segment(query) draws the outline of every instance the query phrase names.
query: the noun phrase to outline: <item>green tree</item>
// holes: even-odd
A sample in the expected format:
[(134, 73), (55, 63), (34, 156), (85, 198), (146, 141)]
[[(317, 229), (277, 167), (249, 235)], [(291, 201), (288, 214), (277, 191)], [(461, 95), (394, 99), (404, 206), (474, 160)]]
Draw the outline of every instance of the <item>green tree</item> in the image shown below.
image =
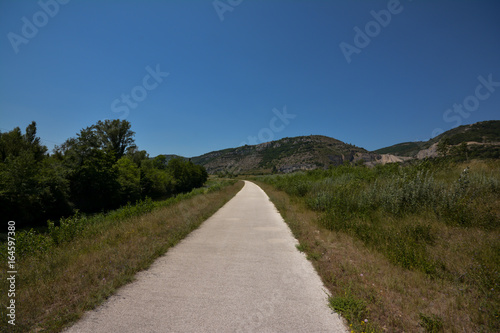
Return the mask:
[(166, 197), (171, 195), (175, 193), (175, 181), (171, 173), (166, 170), (156, 168), (153, 160), (149, 159), (147, 160), (143, 160), (141, 166), (141, 177), (140, 181), (142, 193), (143, 196), (149, 196), (155, 198), (162, 197)]
[(139, 168), (141, 165), (142, 161), (147, 159), (149, 158), (149, 154), (144, 150), (140, 150), (136, 147), (132, 147), (127, 150), (126, 156), (128, 156)]
[(36, 122), (32, 121), (27, 127), (24, 136), (18, 126), (11, 131), (6, 133), (0, 133), (0, 162), (4, 162), (6, 158), (18, 156), (24, 152), (29, 152), (36, 161), (40, 161), (44, 158), (47, 151), (47, 146), (41, 145), (40, 140), (36, 135)]
[(56, 158), (51, 156), (41, 161), (40, 169), (36, 176), (36, 180), (38, 185), (37, 192), (39, 194), (41, 201), (41, 212), (44, 218), (39, 222), (45, 225), (45, 220), (50, 219), (57, 220), (59, 217), (69, 215), (73, 213), (73, 209), (69, 199), (70, 191), (70, 184), (67, 177), (68, 173), (68, 169)]
[(186, 161), (180, 158), (174, 158), (169, 161), (167, 168), (172, 175), (175, 180), (175, 189), (178, 193), (191, 191), (194, 188), (203, 186), (208, 178), (208, 174), (205, 168), (201, 166), (193, 164), (190, 160)]
[(156, 168), (161, 169), (167, 169), (168, 163), (169, 162), (167, 159), (166, 155), (158, 155), (153, 159), (154, 165)]
[(78, 133), (76, 138), (68, 138), (65, 143), (55, 149), (57, 153), (67, 156), (68, 155), (74, 157), (80, 163), (95, 149), (100, 149), (113, 157), (115, 161), (121, 158), (128, 151), (133, 152), (137, 151), (134, 139), (135, 133), (130, 130), (131, 125), (127, 120), (112, 120), (98, 121), (97, 124), (84, 128)]
[(7, 133), (0, 133), (0, 214), (10, 219), (16, 220), (20, 226), (35, 225), (45, 225), (45, 220), (54, 216), (71, 213), (71, 208), (68, 201), (69, 193), (68, 183), (65, 178), (59, 162), (50, 158), (46, 154), (47, 148), (40, 143), (40, 139), (36, 135), (36, 123), (32, 122), (27, 128), (24, 136), (18, 127)]
[(135, 132), (131, 131), (131, 125), (129, 121), (116, 119), (112, 120), (108, 119), (104, 121), (99, 121), (94, 127), (98, 138), (103, 149), (108, 150), (114, 153), (116, 160), (120, 159), (128, 149), (136, 148), (134, 141)]
[(75, 203), (76, 207), (86, 212), (95, 212), (116, 207), (120, 203), (119, 196), (120, 185), (118, 182), (118, 170), (113, 167), (114, 161), (114, 156), (107, 154), (103, 151), (98, 149), (93, 149), (88, 151), (84, 159), (78, 164), (72, 166), (69, 176), (71, 192), (71, 200)]
[(118, 163), (125, 153), (130, 151), (132, 156), (137, 149), (134, 143), (134, 133), (128, 120), (102, 120), (96, 124), (82, 129), (75, 138), (69, 138), (63, 145), (56, 147), (55, 156), (62, 160), (69, 171), (68, 178), (70, 182), (71, 198), (76, 207), (84, 211), (93, 212), (113, 208), (124, 202), (138, 198), (139, 189), (137, 182), (137, 173), (140, 178), (140, 171), (136, 170), (127, 160)]
[(141, 195), (141, 186), (140, 181), (141, 175), (140, 168), (133, 162), (131, 158), (127, 156), (124, 156), (115, 163), (114, 167), (117, 172), (117, 180), (120, 187), (120, 191), (121, 201), (129, 201), (133, 202), (139, 199)]

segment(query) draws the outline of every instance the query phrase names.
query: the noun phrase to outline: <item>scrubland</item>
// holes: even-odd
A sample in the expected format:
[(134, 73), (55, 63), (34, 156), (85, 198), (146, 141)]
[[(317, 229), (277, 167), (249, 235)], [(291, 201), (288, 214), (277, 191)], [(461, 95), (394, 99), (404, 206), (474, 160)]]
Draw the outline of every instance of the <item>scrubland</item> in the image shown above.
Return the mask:
[(430, 160), (407, 165), (391, 164), (372, 168), (345, 165), (328, 169), (282, 175), (265, 176), (256, 178), (278, 208), (300, 242), (300, 248), (314, 264), (331, 293), (330, 306), (345, 317), (354, 332), (496, 332), (500, 330), (500, 293), (500, 160), (457, 162), (442, 160)]

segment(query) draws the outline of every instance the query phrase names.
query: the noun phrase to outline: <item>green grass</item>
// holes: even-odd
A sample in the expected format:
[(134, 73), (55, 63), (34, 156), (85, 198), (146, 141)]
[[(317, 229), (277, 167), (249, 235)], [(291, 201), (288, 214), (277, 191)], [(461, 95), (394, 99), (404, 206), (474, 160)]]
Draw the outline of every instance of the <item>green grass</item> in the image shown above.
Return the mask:
[(359, 298), (352, 293), (350, 287), (346, 287), (345, 291), (342, 295), (332, 296), (328, 298), (329, 306), (336, 312), (346, 319), (349, 324), (349, 328), (351, 331), (364, 332), (380, 332), (379, 328), (375, 325), (372, 325), (368, 319), (369, 315), (366, 302), (362, 299)]
[[(420, 162), (404, 166), (394, 164), (370, 168), (345, 165), (325, 170), (317, 170), (286, 175), (263, 176), (257, 179), (287, 194), (317, 214), (316, 227), (345, 235), (362, 243), (366, 249), (382, 256), (395, 267), (421, 274), (431, 280), (449, 284), (457, 291), (455, 297), (464, 302), (457, 305), (456, 313), (466, 310), (473, 331), (495, 331), (500, 329), (498, 318), (500, 305), (500, 297), (497, 291), (500, 283), (500, 183), (500, 161), (475, 161), (464, 163), (437, 160)], [(431, 315), (419, 319), (427, 330), (455, 327), (451, 320), (452, 315), (438, 314), (442, 321), (440, 327)], [(321, 260), (313, 254), (318, 252), (311, 244), (300, 240), (301, 248), (315, 261)]]
[(431, 333), (438, 333), (443, 331), (443, 324), (442, 319), (438, 316), (434, 315), (430, 315), (428, 316), (421, 313), (419, 315), (421, 320), (420, 325), (424, 328), (426, 332)]
[[(8, 325), (6, 314), (7, 294), (3, 293), (0, 297), (0, 327), (8, 327), (11, 332), (59, 332), (66, 326), (81, 317), (84, 312), (97, 306), (114, 293), (117, 288), (133, 280), (138, 271), (148, 268), (151, 263), (195, 229), (240, 190), (243, 182), (229, 181), (213, 181), (210, 186), (160, 202), (145, 201), (105, 214), (88, 217), (79, 215), (63, 220), (56, 226), (52, 225), (46, 233), (39, 233), (32, 230), (19, 232), (16, 246), (19, 250), (17, 260), (18, 274), (16, 284), (16, 327)], [(6, 282), (6, 271), (1, 271), (0, 276), (2, 281)]]

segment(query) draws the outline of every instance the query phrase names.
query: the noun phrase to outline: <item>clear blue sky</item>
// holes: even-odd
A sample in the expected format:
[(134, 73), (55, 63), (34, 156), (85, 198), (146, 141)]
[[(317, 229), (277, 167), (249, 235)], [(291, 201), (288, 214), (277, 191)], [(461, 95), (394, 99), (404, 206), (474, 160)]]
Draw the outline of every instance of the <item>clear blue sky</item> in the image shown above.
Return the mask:
[[(500, 57), (500, 1), (435, 1), (413, 0), (369, 1), (347, 0), (326, 1), (220, 0), (216, 11), (213, 0), (195, 1), (72, 1), (41, 0), (42, 7), (38, 1), (2, 0), (0, 7), (0, 131), (7, 131), (17, 126), (23, 129), (34, 119), (38, 125), (38, 134), (49, 148), (73, 136), (83, 128), (103, 119), (123, 118), (131, 122), (139, 148), (147, 150), (152, 157), (162, 153), (195, 156), (211, 151), (267, 139), (316, 134), (326, 135), (372, 150), (404, 141), (426, 140), (435, 134), (459, 125), (500, 118)], [(289, 116), (284, 123), (274, 112), (283, 113), (284, 106)], [(453, 104), (464, 104), (472, 111), (453, 109)], [(479, 75), (492, 82), (487, 88), (478, 79)], [(356, 37), (355, 27), (370, 35)], [(370, 11), (378, 13), (379, 24)], [(351, 54), (345, 57), (346, 46)], [(149, 72), (156, 72), (157, 81)]]

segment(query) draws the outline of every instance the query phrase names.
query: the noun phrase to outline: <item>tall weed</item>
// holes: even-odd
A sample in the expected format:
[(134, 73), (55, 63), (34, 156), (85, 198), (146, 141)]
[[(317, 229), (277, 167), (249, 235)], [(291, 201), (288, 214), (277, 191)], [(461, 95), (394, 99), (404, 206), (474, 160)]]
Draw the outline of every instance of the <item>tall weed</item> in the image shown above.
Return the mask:
[(430, 225), (422, 223), (409, 224), (396, 221), (411, 220), (413, 216), (432, 214), (440, 221), (451, 226), (495, 229), (499, 227), (500, 174), (493, 172), (489, 174), (483, 171), (472, 172), (468, 167), (459, 173), (450, 173), (449, 169), (458, 168), (453, 165), (446, 165), (426, 161), (404, 167), (394, 164), (370, 168), (344, 165), (326, 170), (317, 170), (286, 175), (267, 176), (260, 179), (293, 196), (302, 198), (310, 209), (323, 213), (319, 223), (327, 229), (343, 232), (355, 237), (384, 254), (394, 263), (409, 269), (417, 269), (429, 274), (434, 275), (444, 270), (445, 266), (428, 255), (427, 247), (434, 244), (436, 236)]

